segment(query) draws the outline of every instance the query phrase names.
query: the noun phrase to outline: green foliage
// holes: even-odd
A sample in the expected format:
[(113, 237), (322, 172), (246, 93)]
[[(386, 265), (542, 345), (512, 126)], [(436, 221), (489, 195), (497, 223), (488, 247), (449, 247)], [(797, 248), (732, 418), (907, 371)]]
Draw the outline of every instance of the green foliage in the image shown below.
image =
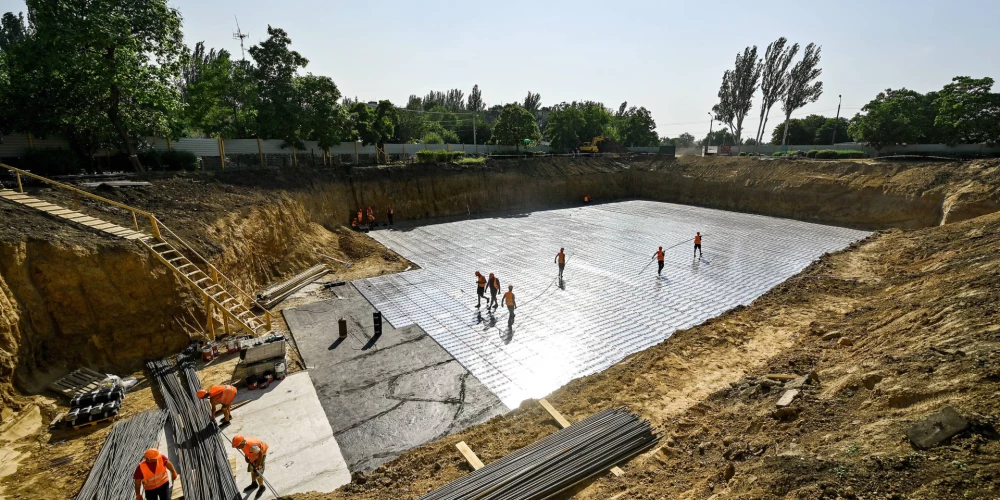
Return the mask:
[(429, 132), (422, 137), (420, 142), (426, 144), (445, 144), (444, 140), (441, 135), (435, 132)]
[(338, 103), (341, 95), (336, 85), (329, 77), (321, 76), (316, 76), (310, 73), (303, 77), (296, 77), (295, 84), (300, 110), (300, 135), (309, 140), (317, 141), (320, 148), (325, 150), (338, 145), (350, 136), (350, 129), (348, 113)]
[(673, 145), (678, 148), (687, 148), (694, 147), (696, 143), (695, 137), (689, 133), (681, 133), (677, 138), (673, 138), (673, 139), (666, 137), (661, 138), (661, 145)]
[(199, 168), (200, 160), (194, 153), (187, 151), (178, 151), (172, 150), (163, 152), (161, 157), (163, 166), (166, 170), (181, 171), (194, 171)]
[(731, 130), (735, 130), (735, 140), (737, 144), (741, 143), (741, 138), (744, 120), (752, 106), (752, 99), (757, 89), (761, 75), (762, 67), (757, 56), (757, 46), (745, 48), (743, 54), (737, 54), (734, 69), (725, 71), (723, 77), (722, 84), (718, 93), (719, 102), (713, 108), (715, 119), (728, 124)]
[(642, 107), (637, 108), (633, 106), (626, 113), (619, 121), (618, 134), (618, 139), (624, 146), (631, 147), (651, 147), (659, 145), (660, 141), (655, 131), (656, 126), (651, 114), (646, 108)]
[(857, 150), (820, 150), (818, 151), (811, 151), (808, 153), (814, 153), (811, 157), (807, 152), (807, 156), (818, 159), (853, 159), (866, 158), (867, 154), (863, 151)]
[(911, 143), (919, 143), (923, 139), (933, 135), (933, 120), (930, 116), (927, 99), (917, 92), (903, 88), (897, 90), (887, 89), (862, 108), (863, 114), (858, 114), (850, 121), (849, 132), (854, 139), (879, 150), (888, 145)]
[(493, 136), (493, 142), (500, 145), (514, 145), (518, 151), (524, 140), (537, 141), (542, 137), (533, 113), (516, 104), (510, 104), (504, 107), (494, 127)]
[[(803, 107), (808, 104), (816, 101), (823, 93), (823, 83), (815, 80), (821, 75), (822, 71), (818, 66), (821, 56), (821, 48), (810, 42), (805, 48), (802, 59), (795, 64), (789, 72), (787, 78), (787, 87), (782, 104), (782, 109), (785, 113), (785, 119), (786, 123), (790, 120), (790, 116), (794, 111)], [(780, 144), (788, 144), (785, 139)]]
[(762, 95), (760, 118), (756, 140), (757, 144), (763, 142), (770, 110), (786, 92), (789, 81), (787, 77), (787, 72), (792, 60), (799, 50), (799, 45), (786, 46), (787, 40), (784, 36), (769, 44), (761, 64), (761, 80), (760, 87)]
[[(813, 114), (804, 118), (788, 120), (787, 145), (828, 145), (832, 144), (834, 126), (837, 128), (837, 142), (850, 142), (850, 135), (848, 131), (849, 121), (844, 118), (836, 119)], [(783, 124), (776, 127), (772, 132), (771, 139), (771, 144), (781, 144), (784, 137), (785, 129)]]
[(737, 155), (740, 156), (748, 156), (751, 154), (747, 152), (741, 152)]
[(77, 155), (66, 149), (47, 149), (41, 150), (26, 151), (21, 157), (19, 163), (20, 168), (42, 176), (74, 175), (83, 172), (85, 166)]
[(463, 157), (454, 162), (455, 163), (465, 165), (482, 165), (486, 163), (487, 159), (486, 157)]
[(939, 92), (933, 104), (937, 111), (934, 123), (938, 133), (944, 142), (950, 145), (965, 143), (1000, 143), (1000, 95), (991, 92), (995, 80), (991, 78), (974, 79), (966, 76), (957, 76)]
[(726, 127), (721, 128), (723, 129), (714, 130), (710, 136), (708, 135), (703, 139), (695, 144), (698, 146), (704, 146), (735, 145), (735, 138)]
[(465, 152), (461, 151), (433, 150), (421, 150), (416, 153), (417, 161), (419, 163), (445, 163), (460, 160), (464, 158)]
[(545, 133), (554, 150), (564, 152), (575, 150), (580, 143), (591, 138), (585, 138), (580, 137), (587, 125), (582, 111), (577, 107), (553, 110), (549, 115)]
[(213, 50), (205, 55), (203, 43), (199, 42), (193, 52), (186, 58), (184, 71), (185, 81), (183, 97), (186, 105), (182, 113), (187, 125), (203, 134), (213, 137), (231, 137), (234, 118), (233, 111), (225, 99), (230, 91), (231, 79), (233, 72), (233, 64), (227, 51), (222, 50), (217, 53)]
[(248, 49), (256, 64), (254, 72), (259, 98), (257, 124), (259, 137), (263, 139), (282, 139), (285, 146), (303, 148), (304, 144), (299, 125), (303, 121), (302, 108), (299, 104), (299, 91), (296, 87), (296, 77), (299, 69), (309, 64), (307, 59), (289, 48), (292, 42), (287, 33), (283, 29), (267, 26), (268, 39)]
[(816, 158), (816, 156), (819, 151), (817, 150), (811, 150), (807, 152), (806, 155), (809, 158)]
[(396, 127), (400, 120), (399, 113), (389, 100), (381, 100), (372, 108), (368, 104), (359, 102), (352, 105), (350, 111), (353, 128), (353, 139), (362, 141), (363, 145), (374, 144), (381, 148), (393, 135)]

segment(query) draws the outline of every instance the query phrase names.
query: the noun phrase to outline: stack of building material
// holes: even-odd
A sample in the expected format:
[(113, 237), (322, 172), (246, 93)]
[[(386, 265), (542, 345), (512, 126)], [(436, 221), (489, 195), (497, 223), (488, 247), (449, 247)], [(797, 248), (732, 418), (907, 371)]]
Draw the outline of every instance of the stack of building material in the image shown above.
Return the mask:
[(154, 446), (167, 418), (167, 412), (162, 410), (150, 410), (116, 424), (108, 435), (102, 448), (96, 459), (88, 477), (76, 500), (131, 500), (135, 498), (133, 486), (133, 472), (142, 459), (145, 451)]
[(236, 500), (242, 498), (230, 468), (225, 449), (210, 412), (208, 403), (197, 398), (197, 390), (201, 389), (201, 384), (191, 362), (175, 363), (169, 360), (160, 360), (147, 363), (153, 379), (157, 382), (167, 408), (176, 443), (179, 463), (177, 468), (182, 481), (185, 498), (189, 500)]
[(546, 437), (441, 488), (423, 496), (421, 500), (479, 499), (484, 500), (528, 500), (548, 498), (637, 455), (659, 441), (660, 435), (653, 430), (649, 423), (623, 408), (605, 410)]
[(71, 408), (63, 420), (68, 426), (77, 427), (89, 424), (93, 424), (116, 417), (119, 414), (126, 391), (119, 378), (109, 378), (96, 389), (73, 397), (71, 401)]
[(295, 292), (330, 272), (326, 265), (320, 264), (310, 268), (286, 281), (271, 287), (258, 294), (257, 298), (264, 307), (270, 309)]

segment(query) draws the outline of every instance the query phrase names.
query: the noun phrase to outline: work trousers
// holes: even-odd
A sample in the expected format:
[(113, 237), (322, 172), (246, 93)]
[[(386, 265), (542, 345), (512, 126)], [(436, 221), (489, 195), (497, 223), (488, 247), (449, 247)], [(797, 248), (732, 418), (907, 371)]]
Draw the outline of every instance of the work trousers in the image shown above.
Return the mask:
[(558, 264), (559, 272), (559, 276), (562, 277), (565, 266), (565, 263), (560, 263)]
[[(481, 300), (485, 298), (485, 287), (477, 287), (477, 308), (481, 306)], [(488, 304), (489, 306), (489, 301)]]
[(493, 307), (498, 305), (497, 299), (497, 295), (496, 291), (491, 291), (491, 297), (489, 302), (488, 303), (488, 308)]
[(393, 215), (392, 213), (388, 213), (387, 216), (389, 225), (393, 225)]
[(695, 244), (694, 247), (694, 253), (700, 256), (704, 254), (702, 254), (701, 244)]
[(509, 313), (508, 324), (508, 328), (512, 327), (514, 321), (515, 315), (515, 307), (511, 306), (508, 306)]
[(171, 492), (171, 486), (169, 482), (153, 490), (145, 490), (145, 500), (170, 500)]
[(658, 275), (661, 274), (662, 270), (664, 267), (664, 261), (658, 261)]

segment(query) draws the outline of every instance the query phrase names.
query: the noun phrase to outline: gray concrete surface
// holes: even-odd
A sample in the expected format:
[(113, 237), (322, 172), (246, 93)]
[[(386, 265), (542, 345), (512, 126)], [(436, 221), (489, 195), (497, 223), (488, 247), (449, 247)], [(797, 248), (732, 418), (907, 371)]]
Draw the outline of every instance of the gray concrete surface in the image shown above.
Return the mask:
[[(371, 232), (372, 237), (414, 262), (423, 269), (356, 281), (356, 285), (395, 327), (417, 324), (512, 408), (528, 397), (542, 397), (575, 378), (601, 371), (627, 356), (665, 340), (676, 330), (691, 327), (738, 305), (745, 305), (795, 274), (824, 253), (838, 250), (869, 234), (862, 231), (761, 216), (657, 202), (633, 201), (388, 229)], [(476, 308), (474, 272), (497, 273), (504, 291), (513, 283), (518, 305), (512, 330), (507, 328), (508, 313), (502, 305), (495, 313)], [(567, 261), (563, 282), (558, 280), (554, 258), (560, 247), (566, 247)], [(664, 246), (666, 267), (661, 278), (652, 257), (658, 246)], [(703, 258), (694, 258), (692, 239), (699, 230), (703, 235)]]
[[(417, 325), (396, 329), (384, 321), (382, 336), (374, 340), (372, 336), (372, 306), (351, 284), (333, 289), (338, 298), (282, 310), (284, 316), (312, 377), (322, 404), (347, 463), (352, 471), (370, 470), (408, 450), (508, 411), (498, 398), (464, 368)], [(350, 335), (343, 341), (338, 339), (337, 319), (347, 318)]]

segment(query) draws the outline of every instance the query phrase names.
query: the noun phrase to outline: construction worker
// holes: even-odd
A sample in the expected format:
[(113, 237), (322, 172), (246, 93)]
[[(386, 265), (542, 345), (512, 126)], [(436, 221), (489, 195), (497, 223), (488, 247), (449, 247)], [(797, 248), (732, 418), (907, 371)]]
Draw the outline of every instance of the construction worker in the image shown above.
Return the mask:
[[(136, 500), (143, 500), (142, 490), (145, 490), (145, 500), (169, 500), (171, 496), (171, 479), (176, 482), (178, 475), (172, 463), (156, 449), (150, 448), (144, 454), (144, 460), (139, 463), (133, 475)], [(167, 474), (168, 470), (170, 474), (169, 479)]]
[(694, 241), (694, 252), (699, 258), (703, 257), (701, 243), (702, 241), (702, 237), (700, 233), (701, 232), (697, 232)]
[(375, 226), (375, 219), (374, 212), (371, 206), (370, 205), (367, 209), (367, 213), (369, 226), (369, 230), (373, 230)]
[(240, 450), (244, 456), (245, 460), (248, 464), (248, 470), (251, 474), (252, 483), (243, 490), (247, 492), (260, 488), (257, 494), (258, 497), (262, 495), (264, 491), (264, 486), (262, 473), (264, 472), (266, 456), (268, 449), (268, 445), (257, 439), (251, 438), (247, 438), (238, 434), (232, 438), (232, 447)]
[(500, 284), (499, 279), (495, 277), (493, 273), (490, 273), (488, 281), (488, 286), (490, 291), (491, 297), (488, 303), (488, 310), (491, 306), (495, 310), (498, 306), (497, 299), (497, 295), (500, 289)]
[(231, 406), (237, 393), (237, 387), (229, 385), (213, 385), (208, 390), (202, 389), (198, 389), (197, 396), (201, 399), (210, 398), (212, 409), (211, 413), (213, 420), (217, 412), (216, 405), (220, 406), (224, 416), (223, 425), (229, 424), (231, 420)]
[(393, 225), (393, 221), (394, 211), (393, 206), (389, 205), (386, 212), (388, 223), (390, 226)]
[(555, 258), (555, 262), (558, 263), (559, 275), (560, 280), (563, 276), (563, 273), (565, 266), (566, 257), (564, 252), (564, 248), (561, 248), (559, 252)]
[(664, 254), (662, 246), (660, 246), (653, 256), (658, 262), (658, 276), (661, 275), (662, 270), (664, 266)]
[(591, 199), (589, 195), (585, 195), (584, 200), (584, 204), (589, 204), (591, 200)]
[(505, 304), (509, 310), (508, 325), (509, 330), (512, 326), (515, 315), (514, 311), (516, 307), (515, 297), (512, 291), (514, 287), (510, 284), (508, 290), (504, 296)]
[[(477, 309), (481, 307), (481, 300), (485, 298), (486, 279), (479, 271), (475, 271), (475, 275), (477, 278)], [(489, 306), (489, 300), (488, 302), (488, 308)]]
[(359, 208), (357, 214), (357, 221), (359, 228), (363, 227), (364, 223), (363, 212), (361, 208)]

